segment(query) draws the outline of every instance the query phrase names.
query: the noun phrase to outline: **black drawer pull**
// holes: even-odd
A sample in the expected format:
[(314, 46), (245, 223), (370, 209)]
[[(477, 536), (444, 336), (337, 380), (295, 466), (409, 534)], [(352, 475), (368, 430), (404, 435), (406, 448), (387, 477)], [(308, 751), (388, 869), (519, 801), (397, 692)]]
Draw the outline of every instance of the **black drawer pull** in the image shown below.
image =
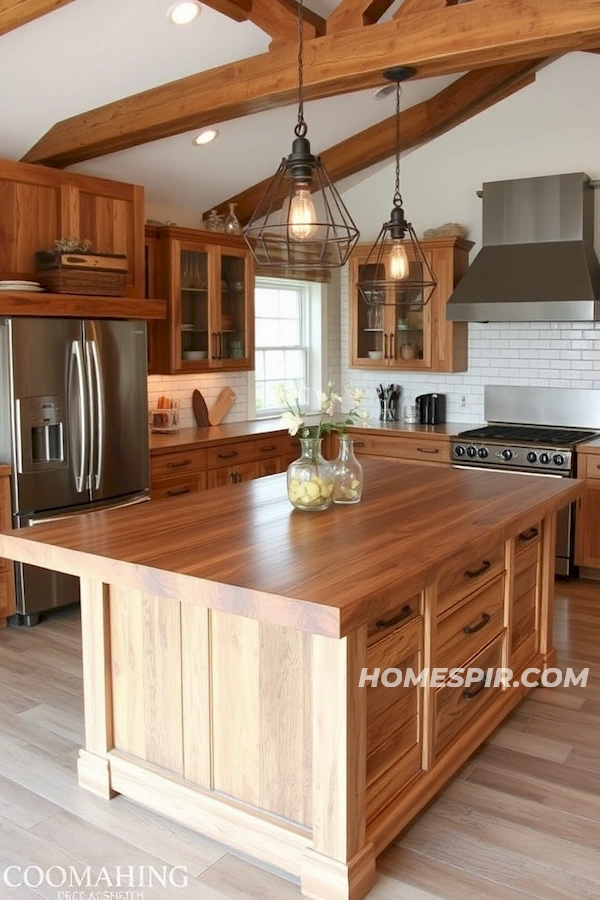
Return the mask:
[(167, 463), (167, 468), (175, 468), (184, 467), (189, 465), (193, 462), (189, 459), (178, 461), (172, 461)]
[(407, 618), (413, 613), (412, 609), (409, 605), (405, 605), (399, 614), (388, 620), (378, 620), (376, 623), (376, 627), (381, 630), (386, 629), (395, 625)]
[(489, 623), (490, 619), (490, 615), (484, 612), (482, 614), (481, 621), (475, 625), (470, 625), (463, 627), (463, 633), (468, 634), (476, 633)]
[(262, 452), (270, 452), (276, 449), (277, 449), (276, 445), (266, 445), (268, 446), (261, 447), (260, 450)]
[(235, 458), (238, 454), (239, 453), (235, 450), (228, 453), (218, 453), (218, 458), (221, 459), (228, 459)]
[(191, 489), (188, 487), (183, 487), (176, 490), (175, 489), (169, 490), (166, 492), (168, 496), (176, 496), (185, 494), (189, 493)]
[(360, 448), (365, 446), (365, 442), (363, 441), (353, 441), (353, 444), (354, 448)]
[(470, 578), (475, 578), (487, 571), (491, 568), (491, 562), (488, 560), (484, 560), (482, 565), (479, 569), (475, 570), (466, 570), (465, 575)]
[(467, 689), (462, 692), (463, 699), (468, 700), (473, 699), (481, 693), (485, 687), (485, 679), (482, 679), (479, 685), (473, 690)]
[(539, 529), (535, 526), (530, 528), (519, 534), (519, 540), (524, 542), (529, 541), (533, 539), (539, 535)]
[(438, 448), (428, 448), (416, 447), (417, 451), (422, 453), (433, 454), (437, 454), (440, 452)]

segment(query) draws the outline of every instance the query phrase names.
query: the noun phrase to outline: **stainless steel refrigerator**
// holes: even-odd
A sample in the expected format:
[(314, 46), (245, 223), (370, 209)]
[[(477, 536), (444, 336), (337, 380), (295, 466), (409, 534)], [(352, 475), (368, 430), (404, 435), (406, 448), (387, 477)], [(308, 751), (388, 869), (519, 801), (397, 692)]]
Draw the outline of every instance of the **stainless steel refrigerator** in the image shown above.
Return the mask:
[[(13, 466), (12, 487), (13, 528), (24, 528), (51, 519), (140, 502), (149, 498), (149, 449), (148, 445), (146, 323), (132, 320), (93, 320), (24, 317), (0, 320), (0, 460)], [(15, 564), (17, 615), (14, 621), (19, 624), (36, 624), (43, 612), (79, 600), (79, 579), (29, 565)]]

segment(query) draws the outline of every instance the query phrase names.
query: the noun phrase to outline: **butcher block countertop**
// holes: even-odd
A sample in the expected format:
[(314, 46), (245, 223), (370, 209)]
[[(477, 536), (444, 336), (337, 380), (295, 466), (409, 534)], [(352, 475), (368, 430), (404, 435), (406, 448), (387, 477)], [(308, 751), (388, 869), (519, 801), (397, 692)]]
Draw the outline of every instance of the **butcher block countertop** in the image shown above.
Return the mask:
[(334, 505), (324, 512), (294, 510), (287, 499), (285, 474), (119, 510), (101, 511), (0, 536), (0, 555), (164, 597), (174, 597), (262, 621), (337, 638), (390, 609), (434, 581), (455, 554), (468, 548), (484, 553), (492, 541), (505, 540), (579, 497), (584, 487), (577, 481), (432, 466), (424, 478), (423, 467), (369, 458), (364, 460), (365, 487), (362, 502), (353, 506)]
[(11, 466), (6, 464), (0, 464), (0, 477), (10, 476), (11, 472)]
[[(150, 434), (150, 449), (152, 456), (176, 450), (187, 450), (245, 438), (286, 432), (279, 418), (275, 418), (224, 424), (202, 428), (184, 428), (173, 434)], [(382, 423), (375, 421), (361, 428), (349, 428), (351, 432), (367, 432), (379, 434), (383, 433), (417, 437), (427, 434), (450, 438), (459, 432), (480, 426), (482, 424), (448, 423), (434, 426), (399, 422)], [(317, 422), (317, 417), (308, 417), (307, 423)]]

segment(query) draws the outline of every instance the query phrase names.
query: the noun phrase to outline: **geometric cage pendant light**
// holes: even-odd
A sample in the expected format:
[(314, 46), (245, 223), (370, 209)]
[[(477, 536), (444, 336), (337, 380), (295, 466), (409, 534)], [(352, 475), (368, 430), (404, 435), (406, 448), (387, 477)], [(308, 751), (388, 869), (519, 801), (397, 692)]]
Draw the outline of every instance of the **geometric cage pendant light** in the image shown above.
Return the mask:
[(298, 9), (298, 114), (291, 154), (283, 159), (247, 225), (242, 230), (258, 266), (262, 268), (327, 269), (343, 266), (359, 238), (359, 232), (319, 158), (311, 153), (304, 116), (303, 81), (303, 0), (299, 0)]
[(400, 82), (413, 76), (416, 71), (413, 67), (394, 67), (383, 72), (384, 77), (396, 84), (396, 133), (395, 188), (392, 211), (389, 220), (383, 224), (377, 239), (360, 270), (360, 275), (357, 285), (360, 295), (367, 304), (377, 306), (402, 304), (411, 307), (421, 307), (427, 303), (436, 287), (437, 281), (426, 256), (420, 245), (413, 227), (406, 219), (400, 192), (400, 101), (401, 91)]

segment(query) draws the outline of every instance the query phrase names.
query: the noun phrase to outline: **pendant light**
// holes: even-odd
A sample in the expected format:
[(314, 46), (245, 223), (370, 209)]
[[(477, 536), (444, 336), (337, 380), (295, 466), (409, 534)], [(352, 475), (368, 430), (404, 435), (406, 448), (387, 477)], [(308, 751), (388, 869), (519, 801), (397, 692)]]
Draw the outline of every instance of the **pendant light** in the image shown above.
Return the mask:
[(304, 118), (303, 85), (303, 0), (299, 0), (298, 9), (298, 116), (290, 155), (282, 160), (278, 170), (268, 184), (263, 196), (243, 232), (257, 264), (260, 268), (327, 269), (344, 266), (359, 237), (359, 232), (343, 203), (319, 157), (312, 154)]
[(357, 285), (361, 297), (370, 305), (392, 305), (405, 304), (412, 307), (420, 307), (427, 303), (436, 286), (437, 281), (412, 226), (406, 219), (400, 189), (400, 111), (401, 81), (413, 76), (417, 70), (411, 67), (397, 67), (384, 71), (383, 76), (396, 84), (396, 133), (395, 188), (390, 219), (383, 224), (377, 239), (360, 270), (360, 275)]

